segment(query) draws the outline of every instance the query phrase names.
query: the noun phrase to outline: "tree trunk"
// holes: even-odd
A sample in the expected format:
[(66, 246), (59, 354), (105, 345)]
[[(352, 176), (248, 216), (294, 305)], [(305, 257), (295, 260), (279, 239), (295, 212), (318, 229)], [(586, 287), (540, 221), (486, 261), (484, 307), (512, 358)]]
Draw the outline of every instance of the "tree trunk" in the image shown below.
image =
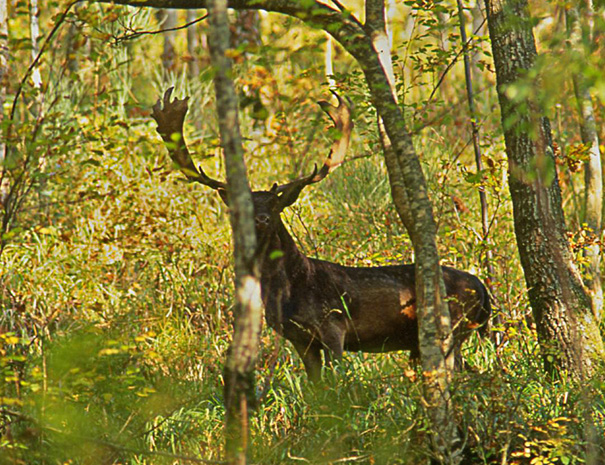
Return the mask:
[[(4, 128), (3, 124), (5, 117), (4, 105), (6, 100), (7, 88), (9, 80), (9, 54), (8, 31), (8, 0), (0, 0), (0, 127)], [(0, 204), (5, 208), (5, 201), (9, 193), (9, 183), (6, 169), (4, 163), (7, 151), (5, 130), (0, 128)], [(0, 229), (0, 234), (5, 232)], [(0, 244), (4, 244), (1, 240)]]
[[(572, 76), (580, 120), (582, 142), (589, 147), (589, 157), (585, 165), (585, 179), (584, 222), (596, 239), (600, 238), (602, 230), (603, 189), (601, 159), (599, 141), (591, 95), (581, 68)], [(598, 243), (594, 243), (586, 248), (585, 255), (588, 263), (585, 275), (585, 283), (591, 294), (593, 310), (597, 323), (600, 322), (603, 305), (603, 292), (600, 273), (600, 247)], [(579, 68), (585, 63), (586, 54), (582, 42), (582, 34), (578, 9), (572, 5), (565, 9), (569, 41), (574, 60)]]
[(513, 203), (515, 233), (545, 367), (551, 374), (563, 369), (578, 379), (593, 372), (596, 360), (603, 356), (603, 345), (590, 303), (571, 255), (567, 237), (553, 152), (550, 125), (531, 96), (514, 100), (508, 90), (535, 65), (536, 53), (531, 20), (526, 0), (486, 0), (489, 31), (497, 79), (497, 87), (509, 166), (509, 186)]
[[(484, 25), (485, 20), (482, 6), (483, 0), (475, 0), (475, 4), (471, 11), (472, 13), (472, 31), (474, 35), (480, 36), (485, 35), (484, 30), (485, 26)], [(479, 67), (479, 61), (482, 56), (482, 52), (475, 47), (471, 55), (472, 65), (472, 75), (473, 81), (477, 82), (483, 73)]]
[[(189, 76), (195, 79), (199, 75), (200, 71), (199, 49), (198, 24), (194, 24), (187, 28), (187, 51), (189, 56), (188, 71)], [(195, 20), (197, 16), (197, 12), (194, 10), (187, 10), (186, 21), (189, 23)]]
[[(602, 228), (602, 210), (603, 206), (602, 195), (603, 191), (600, 147), (591, 94), (583, 74), (583, 67), (586, 59), (586, 55), (582, 37), (582, 30), (578, 8), (571, 4), (565, 11), (570, 50), (577, 67), (576, 71), (573, 75), (573, 82), (580, 119), (580, 125), (582, 141), (589, 149), (589, 157), (585, 164), (585, 179), (584, 222), (594, 235), (595, 239), (601, 238)], [(603, 292), (601, 284), (600, 267), (600, 247), (597, 242), (588, 246), (584, 253), (588, 263), (585, 274), (584, 281), (590, 292), (592, 301), (592, 308), (597, 324), (600, 322), (603, 305)], [(592, 409), (590, 396), (585, 396), (584, 424), (587, 447), (586, 465), (598, 465), (603, 464), (605, 459), (601, 457), (604, 440), (600, 438), (591, 413)], [(587, 2), (587, 8), (582, 10), (591, 18), (592, 8), (591, 2)], [(591, 29), (590, 23), (587, 29)]]
[[(426, 277), (428, 273), (420, 265), (420, 260), (416, 256), (416, 293), (426, 297), (419, 302), (428, 302), (433, 295), (437, 304), (432, 309), (430, 305), (418, 305), (419, 343), (422, 367), (424, 372), (430, 374), (423, 379), (425, 397), (432, 428), (432, 448), (440, 463), (455, 464), (460, 462), (460, 442), (452, 411), (450, 384), (454, 363), (453, 353), (446, 357), (448, 347), (442, 347), (442, 341), (447, 341), (451, 333), (451, 325), (439, 325), (435, 316), (449, 313), (447, 302), (440, 296), (446, 296), (440, 267), (430, 269), (432, 276)], [(425, 231), (417, 230), (413, 214), (409, 207), (410, 198), (405, 186), (406, 181), (402, 174), (402, 168), (388, 136), (385, 132), (382, 119), (378, 116), (378, 126), (390, 183), (393, 200), (399, 215), (411, 236), (415, 234), (416, 240), (429, 241), (434, 245), (436, 229)], [(366, 0), (366, 21), (365, 25), (388, 82), (394, 101), (397, 101), (390, 45), (386, 24), (386, 12), (384, 0)], [(414, 242), (415, 250), (419, 244)], [(440, 259), (436, 256), (437, 266)], [(432, 262), (427, 266), (432, 267)]]
[(334, 77), (333, 58), (333, 54), (334, 50), (332, 38), (331, 36), (327, 35), (324, 54), (324, 64), (326, 80), (330, 89), (335, 88), (336, 84)]
[[(35, 60), (39, 52), (39, 47), (38, 42), (40, 33), (39, 32), (39, 15), (38, 0), (30, 0), (30, 27), (31, 49), (32, 61)], [(39, 66), (35, 66), (32, 72), (32, 79), (34, 87), (40, 90), (42, 85), (42, 81)]]
[[(79, 65), (77, 51), (78, 46), (77, 42), (82, 35), (81, 27), (75, 22), (73, 22), (69, 25), (67, 33), (64, 39), (64, 45), (66, 53), (67, 69), (72, 73), (76, 73), (79, 69)], [(78, 12), (78, 6), (74, 7), (74, 12)], [(87, 42), (87, 47), (88, 49), (91, 43)]]
[[(469, 120), (471, 128), (471, 132), (477, 172), (481, 173), (483, 166), (478, 126), (477, 121), (473, 88), (473, 73), (470, 53), (467, 46), (466, 23), (462, 2), (461, 0), (457, 0), (461, 45), (462, 43), (467, 99), (469, 110)], [(489, 242), (489, 220), (487, 198), (484, 186), (482, 185), (478, 189), (480, 205), (482, 231), (483, 235), (482, 239), (485, 247), (485, 257), (484, 262), (487, 273), (487, 284), (491, 292), (493, 293), (492, 281), (495, 273), (492, 262), (493, 262), (492, 252)], [(500, 324), (500, 317), (498, 314), (496, 323)], [(495, 342), (499, 342), (500, 338), (498, 335)]]
[(246, 463), (246, 453), (248, 445), (248, 410), (255, 404), (254, 383), (254, 370), (258, 353), (258, 346), (261, 328), (262, 308), (259, 275), (254, 256), (256, 247), (252, 199), (243, 158), (243, 150), (239, 128), (237, 108), (237, 99), (231, 75), (231, 63), (225, 54), (229, 46), (229, 27), (226, 0), (213, 0), (208, 2), (209, 22), (209, 42), (211, 58), (215, 73), (214, 78), (221, 143), (224, 150), (231, 224), (233, 232), (235, 265), (235, 324), (233, 340), (229, 349), (224, 369), (224, 385), (226, 457), (228, 463), (242, 465)]
[(235, 19), (231, 27), (231, 41), (232, 47), (255, 47), (261, 44), (260, 27), (260, 16), (258, 11), (250, 10), (244, 10), (242, 11), (237, 11), (235, 15)]
[[(426, 354), (422, 361), (427, 383), (433, 383), (431, 398), (427, 399), (431, 408), (441, 411), (440, 424), (449, 424), (451, 413), (439, 409), (449, 394), (449, 375), (452, 369), (453, 357), (449, 357), (453, 343), (449, 310), (447, 305), (438, 253), (435, 241), (436, 228), (426, 182), (420, 162), (413, 145), (412, 137), (406, 126), (402, 111), (398, 105), (390, 88), (389, 81), (371, 39), (371, 31), (364, 27), (354, 16), (318, 2), (291, 0), (230, 0), (229, 7), (237, 9), (261, 9), (278, 12), (299, 18), (310, 26), (322, 29), (331, 35), (358, 61), (363, 71), (371, 93), (373, 104), (384, 123), (385, 131), (389, 138), (399, 167), (398, 188), (405, 190), (409, 219), (406, 223), (414, 247), (416, 267), (416, 291), (421, 353)], [(199, 0), (112, 0), (116, 3), (175, 8), (204, 8), (209, 1)], [(443, 448), (450, 451), (455, 447), (451, 444), (444, 444)], [(440, 340), (439, 348), (435, 349), (431, 341)]]
[(170, 9), (163, 9), (157, 11), (157, 19), (161, 27), (166, 32), (163, 32), (163, 37), (164, 41), (162, 55), (161, 55), (163, 67), (165, 72), (174, 71), (176, 66), (176, 58), (175, 45), (176, 31), (172, 31), (169, 29), (174, 29), (177, 24), (177, 11)]

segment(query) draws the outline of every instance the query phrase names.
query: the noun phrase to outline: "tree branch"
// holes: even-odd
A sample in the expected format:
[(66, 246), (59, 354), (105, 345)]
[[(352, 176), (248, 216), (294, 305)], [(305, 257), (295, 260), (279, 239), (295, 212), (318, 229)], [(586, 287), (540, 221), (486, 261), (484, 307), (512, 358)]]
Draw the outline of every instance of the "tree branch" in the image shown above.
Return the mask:
[(206, 19), (207, 19), (207, 15), (204, 15), (197, 18), (182, 25), (170, 28), (153, 30), (154, 31), (136, 31), (131, 28), (127, 28), (128, 31), (134, 31), (129, 34), (125, 34), (121, 36), (113, 37), (113, 44), (116, 45), (128, 40), (134, 39), (144, 35), (153, 35), (185, 29)]
[[(362, 26), (348, 11), (342, 12), (327, 5), (316, 2), (307, 7), (308, 3), (297, 0), (228, 0), (228, 7), (238, 10), (262, 10), (284, 14), (302, 19), (307, 25), (318, 28), (329, 29), (332, 34), (336, 33), (336, 25), (346, 26), (348, 29), (353, 26), (363, 33)], [(138, 7), (168, 8), (177, 9), (194, 9), (207, 8), (207, 0), (90, 0), (95, 3), (108, 3)]]

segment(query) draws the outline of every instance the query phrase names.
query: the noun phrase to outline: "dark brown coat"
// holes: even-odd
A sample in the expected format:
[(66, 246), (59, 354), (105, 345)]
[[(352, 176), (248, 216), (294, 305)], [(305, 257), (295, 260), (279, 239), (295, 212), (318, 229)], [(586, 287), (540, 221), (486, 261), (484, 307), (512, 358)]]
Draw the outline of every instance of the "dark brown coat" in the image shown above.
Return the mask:
[[(419, 356), (415, 290), (415, 268), (413, 264), (373, 267), (349, 267), (326, 261), (307, 257), (301, 253), (280, 218), (281, 209), (295, 201), (298, 194), (288, 199), (273, 192), (253, 192), (253, 198), (258, 236), (261, 246), (261, 285), (267, 324), (291, 342), (303, 360), (307, 373), (312, 380), (319, 379), (323, 365), (321, 351), (327, 363), (341, 358), (344, 351), (383, 352), (409, 349), (413, 358)], [(473, 328), (484, 327), (491, 313), (488, 292), (479, 279), (472, 274), (449, 267), (443, 267), (443, 271), (454, 331), (454, 344), (457, 350)]]

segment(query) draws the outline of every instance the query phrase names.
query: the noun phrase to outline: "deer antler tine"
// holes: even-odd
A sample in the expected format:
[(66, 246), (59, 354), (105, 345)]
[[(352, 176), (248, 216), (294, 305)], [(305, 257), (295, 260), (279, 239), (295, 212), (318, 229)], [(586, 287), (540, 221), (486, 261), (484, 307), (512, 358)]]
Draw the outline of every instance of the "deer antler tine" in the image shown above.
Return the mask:
[(164, 140), (168, 149), (170, 157), (189, 180), (198, 182), (214, 189), (226, 189), (226, 183), (211, 178), (205, 174), (203, 170), (195, 165), (190, 155), (184, 140), (183, 131), (183, 125), (186, 114), (188, 110), (188, 104), (189, 96), (183, 99), (171, 98), (174, 87), (170, 87), (165, 92), (162, 99), (158, 99), (156, 103), (152, 108), (153, 111), (152, 116), (158, 124), (158, 131)]
[(309, 175), (295, 180), (285, 184), (281, 185), (274, 184), (272, 188), (272, 192), (278, 194), (282, 193), (286, 191), (293, 190), (300, 188), (301, 189), (307, 185), (319, 181), (315, 179), (318, 173), (318, 169), (317, 164), (314, 164), (313, 172)]
[(352, 102), (346, 97), (346, 102), (336, 91), (330, 90), (334, 94), (338, 101), (337, 107), (324, 100), (318, 102), (323, 111), (330, 117), (336, 128), (342, 131), (345, 130), (352, 130), (351, 113)]
[(338, 106), (341, 106), (343, 103), (342, 97), (333, 89), (330, 89), (330, 91), (336, 98), (338, 102)]
[(344, 109), (348, 111), (350, 114), (350, 112), (354, 107), (354, 105), (352, 101), (349, 97), (345, 95), (344, 97), (337, 93), (335, 90), (331, 89), (331, 93), (337, 98), (338, 102), (338, 108), (344, 107)]
[(289, 183), (279, 186), (276, 191), (278, 193), (286, 193), (287, 200), (286, 203), (289, 204), (291, 193), (296, 193), (296, 195), (307, 185), (318, 182), (325, 178), (328, 174), (343, 163), (347, 148), (348, 148), (353, 125), (351, 117), (350, 105), (336, 92), (332, 91), (338, 101), (338, 106), (333, 105), (324, 100), (318, 102), (322, 110), (326, 112), (334, 124), (335, 128), (340, 132), (340, 137), (334, 141), (331, 149), (322, 166), (319, 171), (316, 164), (311, 175), (303, 177)]
[(169, 105), (170, 103), (170, 98), (174, 89), (174, 87), (172, 86), (166, 90), (164, 94), (163, 99), (164, 106)]

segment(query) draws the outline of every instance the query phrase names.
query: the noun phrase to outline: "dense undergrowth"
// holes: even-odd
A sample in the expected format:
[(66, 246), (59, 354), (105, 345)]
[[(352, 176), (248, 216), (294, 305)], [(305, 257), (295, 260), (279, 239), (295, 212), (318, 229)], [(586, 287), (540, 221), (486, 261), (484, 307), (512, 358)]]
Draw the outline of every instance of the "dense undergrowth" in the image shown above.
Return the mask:
[[(0, 463), (182, 463), (199, 459), (220, 461), (222, 441), (222, 366), (231, 331), (232, 280), (230, 234), (225, 208), (216, 194), (202, 186), (187, 184), (172, 167), (148, 115), (150, 106), (169, 84), (176, 84), (179, 95), (192, 95), (186, 136), (199, 161), (211, 176), (222, 177), (209, 74), (190, 79), (184, 75), (150, 76), (141, 71), (148, 57), (126, 47), (97, 51), (89, 63), (104, 73), (92, 91), (82, 84), (91, 81), (88, 67), (73, 77), (77, 89), (60, 80), (49, 92), (65, 97), (49, 107), (35, 145), (25, 138), (19, 149), (44, 153), (18, 216), (14, 220), (0, 259)], [(473, 368), (458, 374), (454, 384), (455, 412), (468, 452), (467, 464), (582, 464), (586, 418), (591, 415), (601, 438), (605, 432), (604, 372), (578, 386), (566, 378), (550, 379), (543, 373), (515, 246), (502, 143), (497, 129), (494, 97), (482, 93), (485, 115), (484, 151), (486, 171), (476, 176), (460, 105), (434, 105), (440, 122), (418, 132), (417, 142), (434, 200), (442, 262), (486, 277), (482, 259), (486, 246), (494, 253), (493, 300), (501, 342), (474, 337), (465, 345), (464, 357)], [(257, 377), (258, 405), (250, 420), (251, 464), (315, 463), (412, 464), (428, 463), (430, 434), (417, 372), (404, 353), (373, 355), (349, 354), (321, 386), (310, 386), (292, 346), (265, 328)], [(354, 69), (341, 79), (343, 89), (356, 103), (356, 130), (349, 161), (322, 183), (304, 191), (298, 202), (284, 213), (285, 222), (305, 254), (357, 266), (414, 261), (410, 243), (391, 204), (388, 184), (374, 128), (374, 117), (358, 73)], [(272, 124), (254, 119), (248, 109), (241, 112), (251, 184), (258, 190), (305, 172), (325, 155), (331, 141), (314, 100), (326, 97), (327, 88), (321, 86), (321, 60), (304, 55), (304, 62), (286, 60), (277, 38), (292, 25), (275, 20), (274, 47), (238, 68), (238, 82), (242, 88), (261, 67), (273, 67), (271, 77), (260, 75), (261, 84), (275, 89)], [(490, 242), (481, 239), (477, 190), (480, 184), (487, 190), (490, 209)], [(25, 134), (36, 122), (25, 118), (19, 129)], [(422, 96), (422, 85), (407, 89), (410, 95)], [(587, 413), (584, 398), (594, 399)]]

